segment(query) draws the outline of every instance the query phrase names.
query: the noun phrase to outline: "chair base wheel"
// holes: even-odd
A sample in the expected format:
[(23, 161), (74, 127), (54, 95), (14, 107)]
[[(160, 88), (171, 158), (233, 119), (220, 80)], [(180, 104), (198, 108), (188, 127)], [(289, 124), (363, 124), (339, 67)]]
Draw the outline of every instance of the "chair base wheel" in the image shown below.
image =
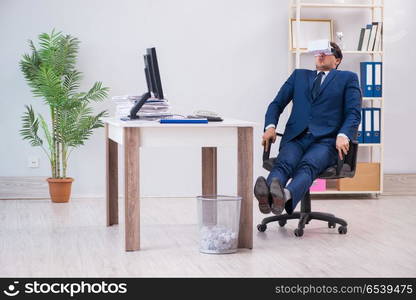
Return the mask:
[(328, 222), (328, 228), (335, 228), (336, 227), (336, 223), (334, 223)]
[(284, 227), (286, 225), (287, 221), (285, 220), (279, 220), (278, 222), (280, 227)]
[(261, 232), (265, 232), (267, 228), (267, 225), (263, 224), (258, 224), (257, 227), (258, 231)]
[(339, 226), (338, 230), (339, 234), (346, 234), (347, 232), (347, 227), (345, 226)]
[(295, 236), (298, 237), (304, 236), (303, 235), (303, 229), (298, 228), (297, 227), (294, 231)]

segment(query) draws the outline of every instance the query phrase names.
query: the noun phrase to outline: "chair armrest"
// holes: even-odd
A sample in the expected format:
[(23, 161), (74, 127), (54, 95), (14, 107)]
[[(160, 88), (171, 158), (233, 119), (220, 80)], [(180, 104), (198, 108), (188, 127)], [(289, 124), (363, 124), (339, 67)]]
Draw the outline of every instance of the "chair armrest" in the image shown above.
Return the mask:
[[(271, 139), (269, 139), (269, 141), (267, 149), (266, 150), (266, 145), (264, 146), (263, 151), (263, 162), (268, 160), (270, 158), (271, 144), (272, 146)], [(276, 135), (282, 137), (283, 135), (283, 134), (276, 132)]]
[(344, 163), (345, 164), (349, 165), (352, 173), (355, 173), (358, 147), (358, 141), (356, 140), (350, 140), (349, 145), (349, 150), (346, 155), (342, 154), (343, 158), (344, 159), (340, 159), (337, 155), (338, 161), (337, 159), (336, 175), (339, 176), (343, 167)]

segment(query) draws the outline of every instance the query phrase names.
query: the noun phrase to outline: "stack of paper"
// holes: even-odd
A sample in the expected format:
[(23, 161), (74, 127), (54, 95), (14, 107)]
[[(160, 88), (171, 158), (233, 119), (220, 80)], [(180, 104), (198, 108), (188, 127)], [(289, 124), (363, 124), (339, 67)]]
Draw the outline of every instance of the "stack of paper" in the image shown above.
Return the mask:
[(141, 108), (139, 112), (141, 112), (146, 113), (144, 112), (150, 113), (165, 112), (169, 111), (169, 104), (166, 100), (152, 99), (148, 99), (145, 103)]
[(116, 104), (115, 117), (124, 117), (129, 115), (130, 113), (130, 111), (134, 104), (134, 100), (128, 98), (130, 97), (126, 95), (124, 96), (116, 96), (112, 97), (112, 101)]
[[(170, 111), (170, 106), (167, 100), (161, 99), (149, 98), (143, 105), (138, 112), (137, 116), (144, 118), (149, 118), (153, 119), (159, 117), (173, 115)], [(115, 117), (124, 117), (129, 116), (131, 110), (134, 105), (139, 101), (141, 96), (129, 95), (125, 95), (123, 96), (116, 96), (112, 97), (112, 100), (116, 105)]]

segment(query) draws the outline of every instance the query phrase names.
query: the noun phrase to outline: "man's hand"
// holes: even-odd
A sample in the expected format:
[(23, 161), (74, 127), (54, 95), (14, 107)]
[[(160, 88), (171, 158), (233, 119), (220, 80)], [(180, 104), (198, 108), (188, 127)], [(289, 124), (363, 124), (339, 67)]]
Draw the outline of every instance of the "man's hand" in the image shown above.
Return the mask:
[(265, 146), (267, 150), (268, 148), (269, 150), (269, 142), (271, 139), (272, 143), (274, 143), (276, 139), (276, 129), (272, 127), (272, 128), (267, 129), (264, 133), (262, 137), (262, 146)]
[(343, 157), (342, 154), (343, 152), (346, 156), (349, 150), (349, 139), (344, 136), (337, 136), (336, 143), (336, 147), (338, 151), (339, 157), (342, 161)]

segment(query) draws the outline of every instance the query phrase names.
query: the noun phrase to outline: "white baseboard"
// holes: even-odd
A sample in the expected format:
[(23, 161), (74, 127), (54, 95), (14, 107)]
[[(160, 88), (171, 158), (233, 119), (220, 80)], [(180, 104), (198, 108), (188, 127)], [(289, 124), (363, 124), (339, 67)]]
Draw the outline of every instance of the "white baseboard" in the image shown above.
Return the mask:
[[(29, 177), (4, 177), (0, 177), (0, 200), (15, 199), (23, 200), (28, 199), (49, 199), (48, 185), (46, 181), (46, 177), (35, 176)], [(384, 191), (382, 195), (416, 195), (416, 174), (384, 174)], [(143, 198), (195, 198), (197, 195), (185, 195), (166, 196), (168, 195), (144, 195)], [(71, 198), (105, 198), (105, 193), (95, 194), (88, 193), (82, 194), (77, 194), (72, 194)], [(120, 198), (123, 198), (123, 194), (120, 194)]]

